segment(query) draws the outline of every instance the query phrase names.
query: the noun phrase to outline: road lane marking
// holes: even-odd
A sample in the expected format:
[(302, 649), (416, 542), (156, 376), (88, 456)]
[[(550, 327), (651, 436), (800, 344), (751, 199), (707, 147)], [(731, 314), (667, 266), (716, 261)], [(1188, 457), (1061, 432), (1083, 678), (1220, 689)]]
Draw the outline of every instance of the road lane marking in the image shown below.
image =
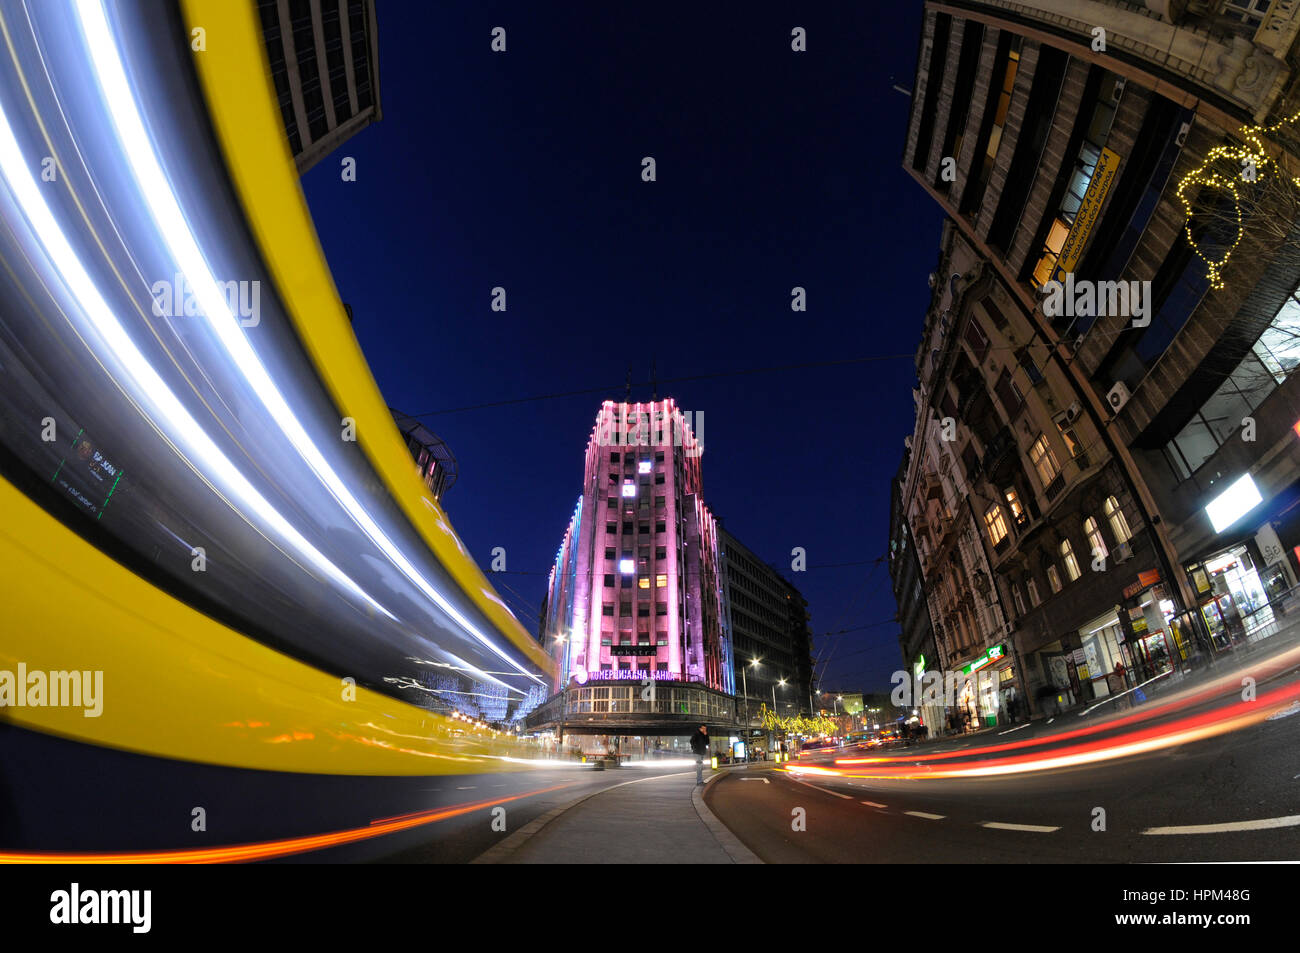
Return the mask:
[(1005, 731), (999, 732), (999, 735), (1004, 735), (1030, 727), (1030, 723), (1026, 723), (1010, 729)]
[(923, 812), (913, 811), (906, 811), (905, 814), (911, 816), (927, 819), (935, 820), (944, 819), (945, 815), (940, 815)]
[(815, 789), (842, 799), (852, 799), (852, 795), (843, 794), (827, 789), (814, 785), (808, 785)]
[(887, 807), (887, 805), (875, 802), (869, 801), (864, 801), (859, 802), (865, 805), (883, 809)]
[(1300, 815), (1294, 815), (1250, 821), (1232, 822), (1217, 824), (1159, 827), (1144, 830), (1141, 834), (1150, 835), (1201, 834), (1270, 829), (1286, 827), (1300, 826)]
[(770, 784), (769, 780), (765, 778), (740, 778), (739, 781), (760, 781), (765, 784)]
[(1048, 833), (1060, 830), (1059, 826), (1032, 825), (997, 822), (985, 822), (981, 826), (986, 828), (1002, 830), (1029, 832), (1037, 832)]

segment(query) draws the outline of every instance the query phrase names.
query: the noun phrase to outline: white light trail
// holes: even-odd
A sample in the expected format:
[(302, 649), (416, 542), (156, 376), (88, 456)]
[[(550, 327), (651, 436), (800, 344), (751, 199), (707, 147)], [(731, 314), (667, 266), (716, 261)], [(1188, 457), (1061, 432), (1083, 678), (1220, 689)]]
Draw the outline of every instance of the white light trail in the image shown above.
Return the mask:
[(128, 376), (139, 401), (151, 411), (151, 422), (175, 448), (184, 447), (184, 455), (196, 471), (223, 484), (224, 489), (319, 571), (385, 615), (392, 616), (334, 564), (318, 551), (261, 495), (207, 435), (135, 345), (117, 319), (64, 234), (31, 175), (6, 114), (0, 104), (0, 172), (45, 252), (89, 321)]
[[(363, 532), (403, 575), (469, 634), (523, 675), (540, 683), (541, 679), (525, 668), (482, 632), (427, 580), (357, 500), (308, 435), (243, 334), (182, 213), (181, 208), (147, 135), (101, 2), (97, 0), (77, 0), (77, 11), (103, 97), (138, 187), (163, 238), (197, 298), (209, 327), (276, 423), (312, 471)], [(485, 681), (505, 684), (480, 672)]]

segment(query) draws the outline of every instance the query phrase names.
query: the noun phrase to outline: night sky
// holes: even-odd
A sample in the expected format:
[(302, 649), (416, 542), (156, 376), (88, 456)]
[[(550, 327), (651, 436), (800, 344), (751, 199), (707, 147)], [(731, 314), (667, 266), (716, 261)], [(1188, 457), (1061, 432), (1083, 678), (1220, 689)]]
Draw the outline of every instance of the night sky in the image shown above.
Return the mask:
[[(822, 687), (839, 691), (884, 690), (901, 661), (887, 563), (890, 484), (912, 425), (913, 368), (943, 214), (900, 167), (910, 99), (891, 86), (912, 87), (921, 16), (921, 0), (807, 5), (601, 4), (381, 3), (378, 9), (382, 118), (304, 176), (303, 185), (341, 295), (354, 309), (356, 333), (389, 405), (422, 418), (459, 458), (460, 479), (443, 500), (455, 527), (485, 569), (493, 546), (506, 547), (508, 573), (492, 577), (525, 626), (534, 632), (548, 572), (581, 489), (584, 449), (602, 399), (624, 399), (629, 364), (633, 399), (649, 400), (652, 359), (665, 396), (704, 416), (704, 499), (731, 532), (795, 583), (808, 598)], [(791, 549), (807, 549), (809, 570), (790, 574)], [(357, 159), (357, 182), (341, 182), (341, 157)], [(806, 28), (808, 52), (791, 52), (791, 29)], [(508, 311), (490, 311), (492, 287), (506, 288)], [(791, 312), (792, 287), (807, 290), (808, 312)], [(491, 30), (506, 28), (507, 52), (491, 52)], [(640, 179), (644, 156), (657, 160), (657, 182)]]

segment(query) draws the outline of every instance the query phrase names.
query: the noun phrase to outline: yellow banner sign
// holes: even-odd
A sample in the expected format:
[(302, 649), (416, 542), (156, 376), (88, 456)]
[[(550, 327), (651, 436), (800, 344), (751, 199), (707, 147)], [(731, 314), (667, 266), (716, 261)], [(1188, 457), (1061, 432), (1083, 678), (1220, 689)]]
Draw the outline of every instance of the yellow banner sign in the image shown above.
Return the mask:
[(1058, 261), (1059, 273), (1073, 272), (1111, 186), (1120, 163), (1120, 156), (1112, 150), (1103, 148), (1075, 219), (1061, 251)]

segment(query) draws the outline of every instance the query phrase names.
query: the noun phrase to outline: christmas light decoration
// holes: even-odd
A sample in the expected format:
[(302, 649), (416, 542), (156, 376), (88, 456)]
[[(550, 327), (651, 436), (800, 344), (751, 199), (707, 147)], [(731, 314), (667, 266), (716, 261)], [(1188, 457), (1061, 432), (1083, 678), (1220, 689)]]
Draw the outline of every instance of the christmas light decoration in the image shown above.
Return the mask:
[[(1232, 253), (1240, 243), (1244, 232), (1239, 181), (1255, 184), (1265, 174), (1270, 162), (1264, 143), (1265, 138), (1300, 119), (1300, 112), (1269, 126), (1243, 125), (1240, 130), (1241, 143), (1217, 146), (1209, 152), (1201, 166), (1185, 175), (1178, 186), (1177, 194), (1187, 217), (1185, 228), (1188, 241), (1195, 253), (1207, 265), (1211, 287), (1218, 289), (1224, 286), (1222, 272)], [(1194, 213), (1191, 201), (1186, 194), (1189, 189), (1206, 186), (1232, 194), (1236, 223), (1236, 235), (1219, 260), (1212, 260), (1202, 250), (1192, 235), (1191, 220)], [(1234, 175), (1228, 175), (1211, 167), (1221, 160), (1230, 160), (1234, 165)], [(1300, 190), (1300, 178), (1291, 176), (1289, 181)]]

